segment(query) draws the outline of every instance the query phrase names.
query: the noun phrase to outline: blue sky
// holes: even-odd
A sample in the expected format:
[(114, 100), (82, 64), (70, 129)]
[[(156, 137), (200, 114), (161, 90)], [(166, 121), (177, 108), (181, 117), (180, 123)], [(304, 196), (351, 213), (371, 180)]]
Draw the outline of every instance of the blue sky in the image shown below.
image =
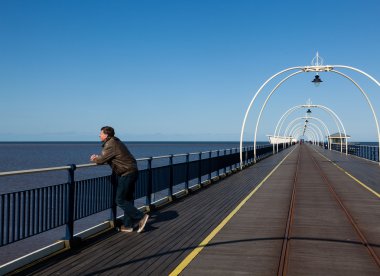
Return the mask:
[[(0, 141), (86, 141), (97, 140), (100, 127), (104, 125), (114, 126), (118, 136), (124, 140), (144, 141), (167, 140), (238, 141), (244, 115), (250, 101), (263, 82), (274, 74), (288, 67), (309, 65), (318, 50), (326, 64), (351, 66), (363, 70), (380, 81), (379, 1), (290, 1), (162, 0), (116, 1), (78, 0), (34, 1), (0, 0), (0, 7)], [(320, 73), (324, 82), (316, 89), (310, 82), (315, 76), (311, 73), (305, 73), (290, 79), (278, 89), (267, 105), (258, 132), (258, 140), (267, 140), (265, 135), (273, 133), (275, 125), (283, 113), (293, 106), (305, 103), (309, 98), (315, 104), (327, 106), (337, 113), (354, 141), (377, 141), (377, 133), (373, 117), (364, 98), (353, 84), (334, 73)], [(349, 70), (341, 70), (356, 80), (367, 93), (380, 117), (380, 88), (361, 75)], [(278, 78), (265, 89), (254, 105), (247, 122), (245, 140), (252, 140), (258, 112), (268, 93), (283, 78)], [(328, 114), (316, 110), (313, 114), (327, 123), (332, 131), (337, 130)], [(292, 117), (304, 116), (304, 109)]]

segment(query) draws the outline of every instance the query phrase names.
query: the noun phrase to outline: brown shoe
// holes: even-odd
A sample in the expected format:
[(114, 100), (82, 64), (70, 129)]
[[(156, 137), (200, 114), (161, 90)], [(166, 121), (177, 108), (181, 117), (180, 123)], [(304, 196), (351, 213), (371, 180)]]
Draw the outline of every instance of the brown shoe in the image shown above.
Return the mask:
[(141, 233), (143, 231), (149, 217), (148, 213), (147, 215), (146, 213), (143, 218), (139, 221), (139, 227), (137, 231), (139, 233)]
[(120, 227), (120, 231), (122, 232), (126, 232), (129, 233), (133, 232), (133, 228), (131, 227), (127, 227), (123, 225)]

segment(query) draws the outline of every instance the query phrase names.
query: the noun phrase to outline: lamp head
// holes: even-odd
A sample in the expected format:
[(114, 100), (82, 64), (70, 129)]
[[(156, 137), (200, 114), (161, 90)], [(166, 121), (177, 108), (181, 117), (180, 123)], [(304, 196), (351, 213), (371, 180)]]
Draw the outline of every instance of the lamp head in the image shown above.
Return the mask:
[(317, 88), (319, 86), (321, 82), (323, 82), (319, 76), (318, 74), (316, 75), (315, 76), (315, 77), (312, 81)]

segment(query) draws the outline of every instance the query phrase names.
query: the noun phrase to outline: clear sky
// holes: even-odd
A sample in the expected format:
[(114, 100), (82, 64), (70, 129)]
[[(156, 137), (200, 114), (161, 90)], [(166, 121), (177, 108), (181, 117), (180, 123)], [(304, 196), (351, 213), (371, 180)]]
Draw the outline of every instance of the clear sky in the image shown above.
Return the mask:
[[(99, 129), (104, 125), (114, 126), (118, 136), (124, 140), (144, 141), (167, 140), (238, 141), (245, 112), (255, 93), (269, 77), (288, 67), (310, 65), (317, 50), (324, 59), (324, 64), (353, 66), (366, 72), (380, 81), (380, 0), (269, 1), (237, 0), (138, 0), (134, 1), (98, 0), (0, 0), (0, 141), (84, 141), (98, 140)], [(368, 105), (358, 89), (350, 82), (334, 73), (320, 73), (323, 82), (317, 89), (312, 85), (313, 73), (304, 73), (290, 79), (275, 92), (265, 109), (258, 133), (258, 140), (267, 140), (265, 135), (273, 133), (275, 125), (283, 113), (293, 106), (305, 103), (309, 98), (313, 103), (329, 107), (337, 113), (354, 141), (377, 141), (376, 126)], [(342, 70), (356, 80), (367, 93), (380, 117), (380, 88), (359, 74), (349, 70)], [(252, 140), (258, 111), (271, 90), (286, 74), (270, 84), (255, 103), (248, 119), (245, 140)], [(337, 131), (333, 120), (320, 110), (312, 114), (324, 121), (333, 133)], [(301, 110), (291, 118), (303, 117), (306, 110)]]

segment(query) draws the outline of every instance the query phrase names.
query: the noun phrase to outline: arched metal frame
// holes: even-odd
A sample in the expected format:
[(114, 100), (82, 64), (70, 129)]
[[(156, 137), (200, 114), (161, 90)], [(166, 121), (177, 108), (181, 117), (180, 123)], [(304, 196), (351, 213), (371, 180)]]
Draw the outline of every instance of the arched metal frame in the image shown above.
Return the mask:
[[(317, 138), (320, 140), (318, 141), (324, 142), (323, 134), (321, 130), (318, 125), (314, 124), (309, 122), (306, 127), (315, 130), (316, 130)], [(301, 126), (305, 126), (306, 125), (302, 122), (295, 124), (294, 125), (290, 131), (289, 130), (288, 135), (294, 137), (293, 134), (296, 129)], [(326, 135), (327, 137), (327, 132)]]
[[(347, 137), (347, 134), (344, 126), (341, 120), (337, 114), (334, 111), (327, 107), (322, 105), (308, 104), (306, 105), (301, 105), (295, 106), (287, 110), (282, 116), (278, 122), (275, 129), (274, 133), (274, 137), (280, 133), (281, 131), (282, 126), (284, 122), (290, 114), (298, 109), (303, 108), (319, 108), (325, 111), (332, 117), (337, 127), (341, 138), (341, 131), (338, 122), (339, 122), (342, 127), (343, 130), (346, 137)], [(330, 149), (330, 142), (328, 138), (328, 149)], [(343, 148), (342, 143), (342, 139), (340, 139), (341, 141), (341, 153)], [(273, 143), (273, 153), (275, 153), (275, 146)], [(278, 143), (277, 146), (277, 152), (279, 151), (278, 147)], [(346, 149), (347, 147), (347, 138), (346, 140)]]
[[(359, 69), (350, 66), (340, 65), (319, 65), (317, 62), (317, 65), (311, 66), (301, 66), (291, 67), (283, 70), (275, 74), (265, 81), (256, 93), (250, 103), (245, 114), (242, 126), (240, 138), (240, 161), (241, 169), (243, 166), (243, 154), (242, 150), (243, 146), (243, 139), (246, 121), (250, 110), (257, 97), (265, 86), (273, 79), (278, 76), (286, 72), (297, 69), (300, 70), (292, 74), (285, 78), (274, 88), (269, 96), (268, 96), (266, 101), (261, 110), (259, 117), (261, 117), (261, 114), (265, 107), (266, 103), (270, 97), (282, 83), (291, 77), (297, 74), (304, 72), (332, 72), (337, 73), (347, 78), (353, 82), (359, 89), (359, 86), (349, 77), (338, 71), (334, 70), (334, 68), (343, 68), (352, 70), (362, 74), (367, 77), (380, 87), (380, 84), (375, 78), (363, 71)], [(379, 155), (380, 153), (380, 131), (376, 114), (372, 107), (372, 103), (370, 106), (374, 116), (377, 129), (379, 149)], [(254, 162), (256, 162), (256, 142), (257, 130), (259, 123), (259, 119), (258, 119), (255, 130), (254, 147)], [(365, 94), (364, 90), (360, 89), (364, 96)], [(368, 96), (366, 96), (367, 101), (370, 103)]]
[(315, 135), (311, 130), (310, 128), (309, 130), (307, 130), (304, 134), (300, 133), (303, 131), (301, 130), (299, 130), (298, 135), (297, 134), (298, 138), (304, 136), (305, 138), (306, 136), (309, 141), (312, 141), (313, 144), (316, 144), (316, 140)]
[[(291, 133), (293, 131), (294, 127), (293, 127), (292, 131), (288, 132), (289, 128), (297, 121), (299, 120), (310, 119), (314, 119), (321, 123), (321, 124), (324, 128), (326, 133), (330, 136), (330, 132), (326, 124), (321, 120), (317, 118), (313, 117), (299, 117), (295, 119), (287, 126), (287, 127), (284, 133), (284, 136), (291, 135), (288, 133)], [(322, 142), (323, 140), (323, 134), (322, 136)], [(300, 123), (303, 124), (303, 122)]]
[(295, 133), (298, 137), (302, 137), (303, 136), (308, 137), (309, 141), (310, 140), (309, 135), (311, 136), (313, 144), (316, 144), (317, 139), (316, 138), (315, 130), (314, 130), (310, 128), (309, 128), (304, 132), (306, 133), (303, 133), (303, 129), (301, 128), (302, 129), (298, 129)]
[(307, 117), (303, 116), (305, 117), (300, 117), (296, 118), (288, 124), (288, 125), (284, 133), (284, 136), (289, 135), (288, 132), (289, 134), (289, 129), (293, 123), (294, 124), (296, 121), (301, 120), (310, 119), (314, 119), (321, 123), (323, 127), (324, 127), (326, 132), (330, 135), (330, 132), (327, 126), (323, 121), (318, 118), (314, 117)]

